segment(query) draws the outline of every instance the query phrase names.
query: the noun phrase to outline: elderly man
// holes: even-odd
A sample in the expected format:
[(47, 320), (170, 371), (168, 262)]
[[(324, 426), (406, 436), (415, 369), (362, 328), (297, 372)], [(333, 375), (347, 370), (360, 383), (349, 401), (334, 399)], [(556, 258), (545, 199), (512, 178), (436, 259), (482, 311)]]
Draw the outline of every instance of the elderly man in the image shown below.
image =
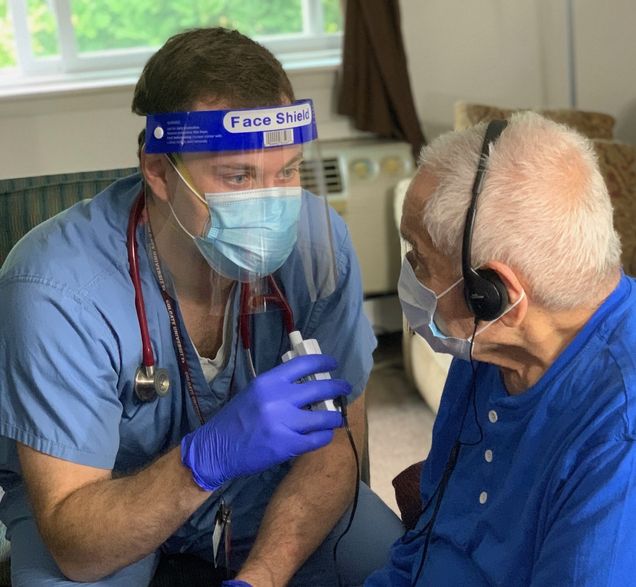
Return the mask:
[(402, 307), (411, 326), (437, 350), (454, 355), (434, 429), (431, 451), (421, 473), (422, 510), (417, 525), (393, 545), (391, 563), (366, 580), (367, 587), (414, 585), (629, 585), (636, 574), (636, 283), (620, 271), (620, 243), (612, 222), (612, 207), (590, 143), (573, 131), (531, 113), (514, 115), (509, 123), (499, 121), (440, 137), (422, 152), (420, 169), (405, 199), (401, 232), (412, 247), (404, 263), (399, 285)]

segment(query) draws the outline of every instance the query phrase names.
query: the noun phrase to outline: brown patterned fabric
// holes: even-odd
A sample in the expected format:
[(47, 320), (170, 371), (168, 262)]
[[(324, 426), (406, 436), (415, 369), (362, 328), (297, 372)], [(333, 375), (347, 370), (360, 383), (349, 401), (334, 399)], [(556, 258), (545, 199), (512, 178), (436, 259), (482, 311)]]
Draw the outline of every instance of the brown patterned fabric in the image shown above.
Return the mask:
[(636, 146), (620, 143), (615, 141), (595, 140), (594, 145), (599, 161), (599, 165), (609, 191), (614, 209), (614, 221), (616, 229), (620, 236), (623, 250), (622, 257), (623, 265), (626, 273), (636, 276)]
[[(615, 120), (611, 115), (595, 112), (565, 109), (546, 109), (542, 110), (532, 109), (547, 118), (559, 123), (565, 124), (591, 139), (612, 139)], [(513, 112), (529, 110), (525, 108), (511, 109), (478, 104), (473, 104), (460, 101), (455, 104), (455, 130), (461, 130), (485, 121), (508, 118)]]

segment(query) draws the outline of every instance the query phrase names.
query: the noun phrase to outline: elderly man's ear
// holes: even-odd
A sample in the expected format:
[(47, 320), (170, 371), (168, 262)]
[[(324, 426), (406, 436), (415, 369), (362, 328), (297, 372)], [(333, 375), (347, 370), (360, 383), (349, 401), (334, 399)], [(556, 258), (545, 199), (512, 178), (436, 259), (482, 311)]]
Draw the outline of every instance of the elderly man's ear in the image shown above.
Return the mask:
[[(505, 313), (499, 320), (508, 327), (516, 327), (523, 321), (527, 313), (528, 307), (528, 301), (527, 292), (524, 296), (526, 289), (523, 284), (512, 269), (503, 263), (494, 261), (483, 264), (483, 268), (493, 269), (499, 276), (508, 292), (509, 304), (514, 306), (511, 310)], [(523, 299), (519, 300), (523, 295)]]

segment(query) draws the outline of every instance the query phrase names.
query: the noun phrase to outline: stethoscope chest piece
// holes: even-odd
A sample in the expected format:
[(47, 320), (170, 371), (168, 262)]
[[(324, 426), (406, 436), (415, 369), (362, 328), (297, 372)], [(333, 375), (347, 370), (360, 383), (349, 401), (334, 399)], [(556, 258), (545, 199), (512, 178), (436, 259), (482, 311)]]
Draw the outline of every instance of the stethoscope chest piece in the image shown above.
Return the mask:
[(159, 368), (155, 369), (154, 366), (142, 366), (137, 369), (135, 376), (134, 390), (138, 398), (143, 402), (150, 402), (157, 398), (157, 396), (161, 397), (165, 396), (169, 392), (170, 384), (169, 377), (167, 369)]

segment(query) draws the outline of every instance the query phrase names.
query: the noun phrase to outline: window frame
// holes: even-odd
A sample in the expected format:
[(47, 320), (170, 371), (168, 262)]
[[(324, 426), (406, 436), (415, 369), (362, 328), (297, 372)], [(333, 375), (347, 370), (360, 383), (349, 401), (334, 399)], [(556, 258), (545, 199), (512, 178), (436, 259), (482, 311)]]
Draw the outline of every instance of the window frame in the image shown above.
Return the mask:
[[(112, 80), (114, 85), (120, 85), (122, 79), (128, 80), (139, 73), (147, 59), (160, 47), (150, 47), (108, 50), (80, 54), (77, 48), (72, 19), (71, 0), (49, 0), (57, 26), (59, 55), (50, 57), (34, 57), (28, 23), (28, 10), (26, 0), (7, 0), (7, 7), (11, 13), (15, 40), (17, 68), (8, 68), (0, 74), (0, 97), (19, 94), (31, 87), (41, 85), (72, 86), (98, 80), (102, 87)], [(324, 18), (321, 0), (301, 0), (303, 23), (303, 33), (260, 36), (252, 37), (273, 52), (286, 68), (292, 70), (336, 67), (341, 61), (342, 33), (323, 33)]]

